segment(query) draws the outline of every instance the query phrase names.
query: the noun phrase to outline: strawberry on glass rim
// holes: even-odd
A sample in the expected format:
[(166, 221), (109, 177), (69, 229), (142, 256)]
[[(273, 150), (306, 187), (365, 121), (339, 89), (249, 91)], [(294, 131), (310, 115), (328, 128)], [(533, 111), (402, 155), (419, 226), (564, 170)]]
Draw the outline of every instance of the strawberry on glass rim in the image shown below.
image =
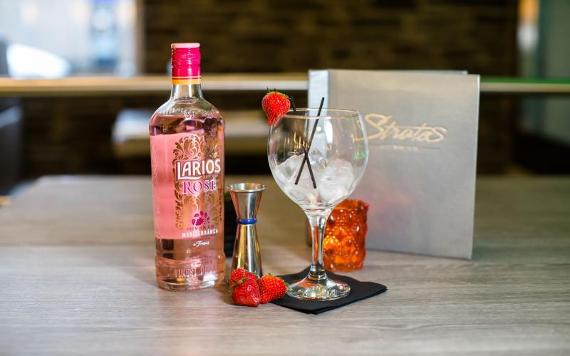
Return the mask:
[(262, 108), (267, 118), (268, 125), (273, 125), (277, 123), (289, 110), (291, 106), (290, 98), (285, 94), (284, 94), (275, 90), (268, 92), (263, 98), (261, 104), (262, 104)]

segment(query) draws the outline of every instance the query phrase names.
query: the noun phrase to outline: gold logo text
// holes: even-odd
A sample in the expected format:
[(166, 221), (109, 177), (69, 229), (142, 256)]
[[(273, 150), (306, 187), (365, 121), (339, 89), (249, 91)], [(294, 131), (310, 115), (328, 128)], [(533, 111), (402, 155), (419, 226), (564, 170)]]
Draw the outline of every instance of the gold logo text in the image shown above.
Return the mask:
[(369, 133), (368, 140), (394, 140), (402, 142), (404, 141), (422, 143), (437, 143), (443, 141), (447, 135), (447, 129), (443, 127), (433, 126), (428, 126), (426, 122), (418, 126), (401, 126), (390, 116), (374, 113), (369, 114), (365, 115), (365, 121), (377, 132)]

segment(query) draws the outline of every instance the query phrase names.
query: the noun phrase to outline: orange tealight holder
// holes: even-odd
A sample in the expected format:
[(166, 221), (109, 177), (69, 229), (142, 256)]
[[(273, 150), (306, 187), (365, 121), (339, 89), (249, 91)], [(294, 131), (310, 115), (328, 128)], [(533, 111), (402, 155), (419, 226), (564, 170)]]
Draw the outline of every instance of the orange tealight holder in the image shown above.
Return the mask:
[(369, 206), (368, 204), (360, 200), (347, 199), (337, 205), (331, 214), (327, 222), (326, 226), (323, 246), (324, 252), (324, 265), (327, 270), (336, 271), (343, 271), (347, 272), (362, 269), (366, 253), (365, 246), (365, 238), (367, 231), (367, 214)]

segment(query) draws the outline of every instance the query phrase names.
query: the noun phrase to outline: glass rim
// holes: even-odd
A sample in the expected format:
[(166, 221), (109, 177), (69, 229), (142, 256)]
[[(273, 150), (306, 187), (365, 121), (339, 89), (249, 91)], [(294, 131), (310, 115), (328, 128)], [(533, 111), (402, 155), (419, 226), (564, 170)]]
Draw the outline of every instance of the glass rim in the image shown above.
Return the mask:
[(266, 187), (264, 184), (251, 182), (242, 182), (238, 183), (230, 184), (226, 185), (226, 190), (230, 192), (245, 193), (257, 192), (262, 191), (266, 189)]
[[(323, 115), (317, 116), (318, 108), (297, 108), (296, 111), (290, 110), (281, 118), (302, 119), (306, 120), (313, 119), (342, 119), (358, 117), (362, 114), (357, 110), (349, 109), (345, 109), (323, 108), (322, 111)], [(316, 115), (308, 115), (298, 114), (298, 112), (302, 112), (309, 113), (311, 112), (314, 111)], [(334, 113), (341, 114), (335, 117)], [(327, 113), (334, 114), (332, 115), (327, 115)]]

